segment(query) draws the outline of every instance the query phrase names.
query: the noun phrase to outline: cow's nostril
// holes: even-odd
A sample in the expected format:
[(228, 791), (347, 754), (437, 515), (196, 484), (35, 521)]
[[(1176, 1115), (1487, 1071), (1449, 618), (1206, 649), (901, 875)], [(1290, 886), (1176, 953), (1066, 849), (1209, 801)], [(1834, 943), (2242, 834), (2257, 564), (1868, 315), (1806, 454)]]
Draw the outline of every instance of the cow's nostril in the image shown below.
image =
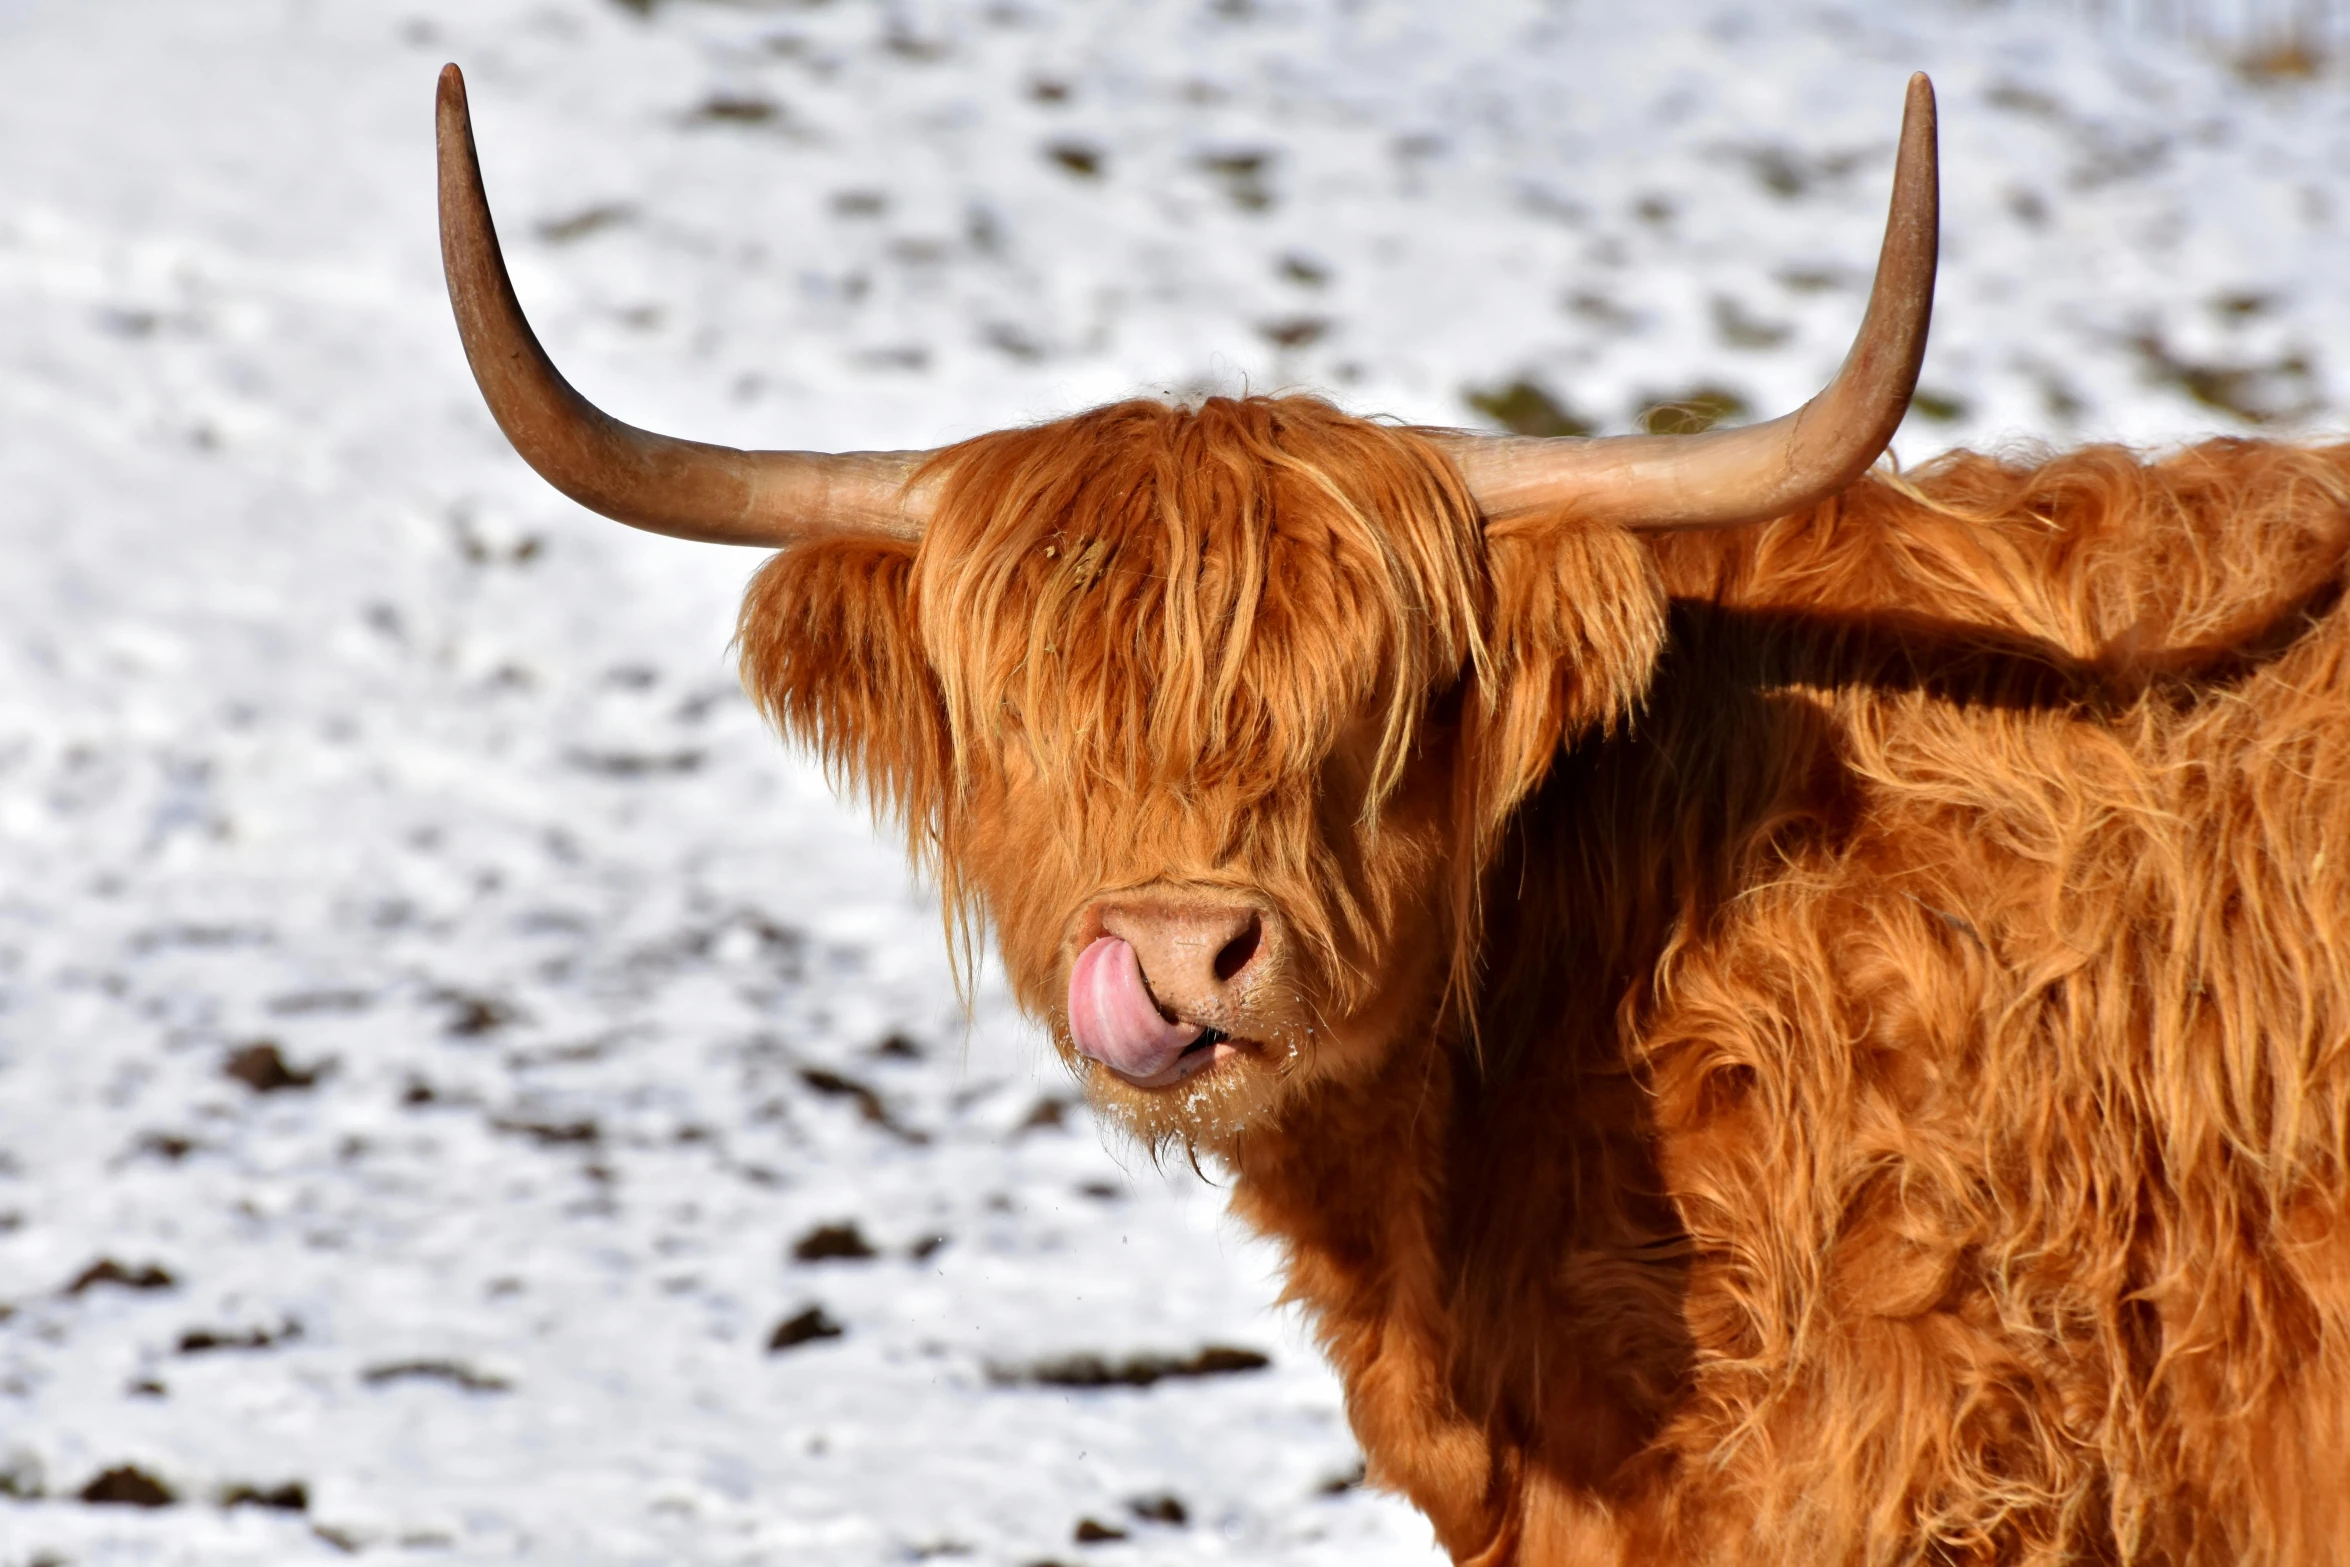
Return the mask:
[(1245, 928), (1217, 952), (1213, 967), (1218, 982), (1228, 982), (1245, 969), (1256, 954), (1261, 940), (1261, 918), (1252, 914)]

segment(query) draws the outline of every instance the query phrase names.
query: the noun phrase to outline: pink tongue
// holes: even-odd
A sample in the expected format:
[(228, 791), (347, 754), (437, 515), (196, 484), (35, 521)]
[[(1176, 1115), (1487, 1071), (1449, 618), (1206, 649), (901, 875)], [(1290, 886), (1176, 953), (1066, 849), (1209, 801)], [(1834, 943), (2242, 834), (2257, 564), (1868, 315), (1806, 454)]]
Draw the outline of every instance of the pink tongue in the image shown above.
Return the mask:
[(1095, 941), (1078, 957), (1071, 971), (1068, 1008), (1072, 1035), (1078, 1051), (1131, 1078), (1150, 1078), (1167, 1071), (1201, 1033), (1199, 1026), (1165, 1021), (1147, 991), (1135, 949), (1122, 939), (1106, 936)]

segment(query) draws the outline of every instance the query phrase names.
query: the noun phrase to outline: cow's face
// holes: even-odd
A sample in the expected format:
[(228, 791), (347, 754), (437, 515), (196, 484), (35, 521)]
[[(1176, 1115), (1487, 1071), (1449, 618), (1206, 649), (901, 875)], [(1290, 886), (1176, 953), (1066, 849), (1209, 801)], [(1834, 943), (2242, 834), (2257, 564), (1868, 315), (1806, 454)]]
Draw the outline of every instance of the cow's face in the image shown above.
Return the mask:
[(939, 510), (920, 546), (868, 541), (808, 544), (778, 557), (755, 582), (741, 625), (747, 681), (772, 714), (903, 818), (956, 911), (991, 924), (1022, 1003), (1043, 1020), (1095, 1099), (1146, 1137), (1212, 1147), (1320, 1084), (1370, 1077), (1402, 1040), (1432, 1038), (1477, 923), (1476, 876), (1498, 826), (1570, 732), (1622, 710), (1644, 679), (1661, 631), (1658, 597), (1643, 554), (1625, 534), (1558, 523), (1490, 538), (1451, 467), (1416, 436), (1296, 398), (1178, 408), (1132, 402), (1038, 429), (996, 434), (943, 454)]

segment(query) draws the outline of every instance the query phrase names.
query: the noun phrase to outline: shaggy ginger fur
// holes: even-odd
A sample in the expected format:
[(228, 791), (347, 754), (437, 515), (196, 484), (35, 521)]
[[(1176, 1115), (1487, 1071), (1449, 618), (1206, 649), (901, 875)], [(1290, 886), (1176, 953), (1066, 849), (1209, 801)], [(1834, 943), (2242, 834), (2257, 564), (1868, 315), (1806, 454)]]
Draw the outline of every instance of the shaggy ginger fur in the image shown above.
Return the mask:
[(2350, 1560), (2350, 630), (2339, 600), (2350, 529), (2350, 452), (2218, 442), (2155, 464), (2100, 448), (2025, 467), (1964, 455), (1755, 529), (1641, 537), (1558, 518), (1488, 530), (1435, 446), (1304, 399), (1118, 406), (943, 453), (944, 501), (923, 545), (835, 541), (787, 551), (760, 572), (742, 615), (745, 678), (772, 715), (903, 820), (965, 922), (993, 926), (1021, 996), (1059, 1038), (1075, 911), (1119, 888), (1212, 888), (1261, 901), (1290, 933), (1263, 1049), (1178, 1090), (1136, 1090), (1073, 1056), (1106, 1112), (1228, 1164), (1237, 1212), (1287, 1245), (1291, 1280), (1341, 1373), (1374, 1480), (1406, 1491), (1463, 1563), (2320, 1563)]

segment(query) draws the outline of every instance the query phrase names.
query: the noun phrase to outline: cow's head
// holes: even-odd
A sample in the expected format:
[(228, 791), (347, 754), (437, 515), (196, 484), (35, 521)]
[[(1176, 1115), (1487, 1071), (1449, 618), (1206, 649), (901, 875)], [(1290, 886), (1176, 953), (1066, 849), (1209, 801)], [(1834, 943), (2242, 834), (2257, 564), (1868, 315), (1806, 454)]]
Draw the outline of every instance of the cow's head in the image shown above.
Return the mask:
[(1529, 441), (1410, 429), (1354, 418), (1312, 398), (1212, 399), (1194, 408), (1135, 401), (926, 453), (741, 452), (658, 437), (608, 419), (563, 382), (526, 326), (498, 255), (455, 68), (440, 89), (444, 259), (467, 352), (494, 414), (526, 460), (581, 503), (634, 525), (691, 538), (786, 547), (756, 575), (739, 626), (746, 682), (770, 715), (901, 820), (965, 933), (991, 927), (1024, 1005), (1045, 1020), (1095, 1097), (1146, 1136), (1214, 1145), (1318, 1083), (1368, 1076), (1404, 1037), (1430, 1037), (1474, 976), (1479, 876), (1503, 824), (1567, 738), (1621, 716), (1638, 698), (1663, 637), (1663, 600), (1638, 530), (1759, 521), (1836, 492), (1877, 458), (1904, 411), (1922, 356), (1936, 251), (1931, 90), (1913, 80), (1885, 249), (1860, 336), (1835, 382), (1798, 412), (1761, 426), (1691, 437)]

